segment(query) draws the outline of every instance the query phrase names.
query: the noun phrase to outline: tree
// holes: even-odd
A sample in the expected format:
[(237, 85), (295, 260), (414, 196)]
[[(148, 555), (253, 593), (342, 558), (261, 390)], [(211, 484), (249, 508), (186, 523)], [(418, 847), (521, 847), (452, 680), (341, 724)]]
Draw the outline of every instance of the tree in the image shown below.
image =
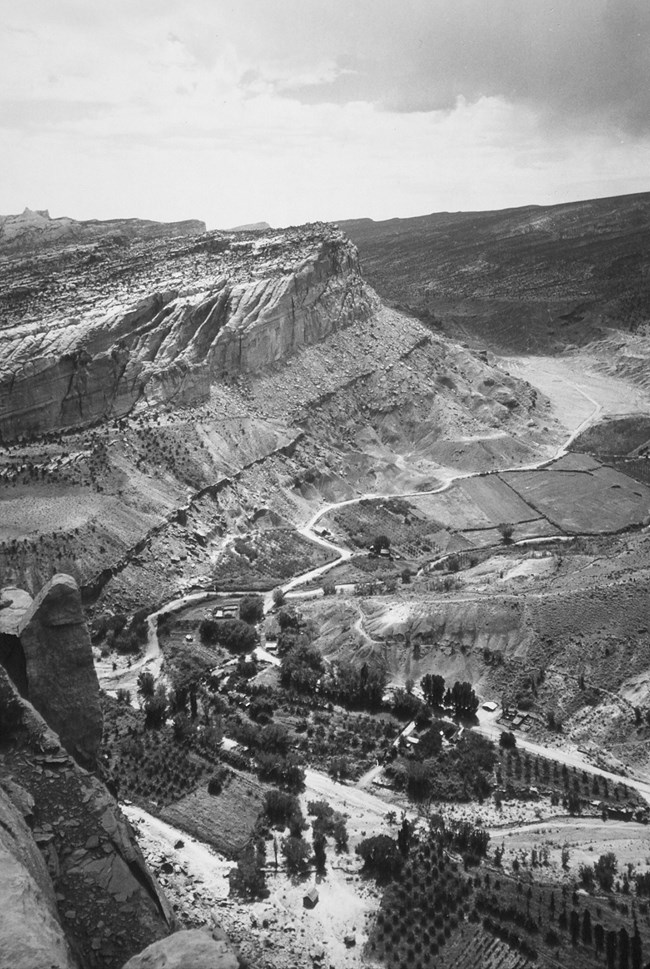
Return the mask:
[(143, 669), (138, 675), (137, 684), (137, 689), (140, 696), (144, 698), (153, 697), (155, 689), (155, 680), (153, 674)]
[(629, 962), (630, 946), (628, 933), (624, 925), (620, 930), (618, 936), (619, 965), (619, 969), (629, 969)]
[(590, 892), (592, 891), (595, 883), (595, 877), (593, 865), (586, 865), (582, 864), (579, 869), (579, 873), (582, 884), (585, 889)]
[(199, 625), (199, 632), (202, 642), (212, 645), (217, 643), (236, 653), (245, 653), (252, 652), (258, 644), (258, 637), (254, 628), (247, 623), (237, 619), (213, 619), (206, 616)]
[(286, 728), (282, 724), (271, 723), (264, 727), (261, 732), (259, 738), (259, 747), (262, 751), (275, 752), (286, 754), (289, 748), (290, 737)]
[(283, 685), (292, 687), (300, 691), (313, 692), (323, 673), (324, 667), (321, 655), (318, 649), (304, 643), (300, 643), (292, 648), (282, 659), (280, 670), (280, 678)]
[(609, 852), (600, 856), (598, 860), (594, 865), (594, 874), (601, 888), (605, 891), (611, 891), (617, 869), (617, 860), (614, 852)]
[(237, 867), (229, 872), (229, 876), (231, 893), (246, 898), (266, 898), (270, 894), (266, 886), (266, 880), (263, 866), (265, 859), (263, 842), (254, 842), (250, 841), (242, 850), (237, 861)]
[(150, 727), (159, 727), (163, 725), (165, 721), (167, 712), (167, 699), (166, 690), (163, 684), (159, 684), (156, 688), (153, 696), (146, 698), (144, 703), (145, 721), (145, 726)]
[(312, 841), (314, 852), (314, 859), (317, 870), (321, 872), (325, 870), (326, 858), (326, 838), (321, 830), (314, 830)]
[(426, 703), (433, 707), (438, 707), (442, 705), (445, 691), (445, 679), (441, 675), (435, 674), (427, 674), (421, 678), (420, 683), (424, 698)]
[(382, 534), (376, 536), (370, 544), (370, 548), (378, 554), (382, 549), (389, 549), (391, 544), (390, 539), (388, 536)]
[(504, 749), (514, 749), (517, 744), (516, 736), (510, 731), (504, 731), (500, 733), (499, 743), (500, 747)]
[(427, 762), (413, 761), (409, 761), (407, 771), (407, 792), (409, 796), (415, 800), (423, 800), (427, 798), (431, 792), (431, 787), (430, 768)]
[(608, 969), (615, 969), (615, 964), (618, 938), (616, 930), (611, 930), (607, 932), (605, 940), (606, 944), (606, 960)]
[(296, 874), (307, 869), (310, 851), (308, 846), (304, 839), (291, 835), (283, 839), (282, 844), (282, 851), (284, 855), (288, 873)]
[(328, 773), (334, 780), (343, 781), (347, 779), (351, 776), (351, 770), (350, 763), (347, 757), (343, 756), (339, 756), (330, 759), (328, 766)]
[(514, 525), (510, 523), (503, 522), (498, 525), (497, 528), (502, 537), (503, 543), (507, 544), (511, 542), (514, 531)]
[(284, 604), (285, 600), (285, 595), (283, 591), (279, 586), (273, 590), (272, 595), (272, 599), (275, 607), (280, 608)]
[(297, 796), (275, 789), (267, 791), (265, 802), (265, 812), (271, 824), (286, 826), (294, 815), (301, 815), (300, 806)]
[(456, 681), (451, 689), (447, 691), (445, 698), (445, 703), (454, 707), (454, 712), (457, 717), (471, 717), (475, 715), (479, 705), (479, 700), (469, 682), (464, 682)]
[(246, 623), (253, 625), (261, 621), (264, 616), (264, 599), (260, 596), (246, 596), (241, 601), (239, 607), (239, 618)]
[(377, 878), (378, 881), (387, 881), (399, 875), (402, 869), (404, 860), (395, 840), (385, 835), (378, 835), (366, 839), (357, 846), (356, 853), (363, 859), (365, 872)]

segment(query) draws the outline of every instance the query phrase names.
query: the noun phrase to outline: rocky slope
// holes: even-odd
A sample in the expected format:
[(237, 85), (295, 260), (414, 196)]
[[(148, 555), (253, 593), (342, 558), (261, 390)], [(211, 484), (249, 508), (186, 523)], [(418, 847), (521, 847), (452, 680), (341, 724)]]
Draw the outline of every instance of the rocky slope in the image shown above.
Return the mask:
[(490, 212), (438, 213), (421, 217), (377, 222), (367, 219), (340, 222), (341, 226), (359, 248), (365, 276), (382, 297), (406, 307), (455, 334), (505, 352), (558, 351), (570, 344), (585, 344), (611, 329), (636, 330), (650, 315), (650, 194), (640, 194), (551, 206), (534, 206)]
[(127, 414), (143, 399), (164, 403), (187, 404), (208, 399), (210, 385), (244, 372), (259, 371), (356, 320), (369, 317), (376, 301), (360, 279), (355, 248), (339, 233), (322, 225), (265, 236), (218, 233), (185, 241), (69, 248), (29, 260), (15, 259), (0, 263), (0, 281), (4, 306), (0, 342), (0, 438), (5, 441), (88, 424), (107, 417)]
[(0, 255), (72, 243), (88, 243), (106, 239), (125, 241), (133, 239), (149, 239), (195, 235), (206, 231), (205, 223), (198, 220), (189, 220), (173, 223), (161, 223), (149, 220), (133, 219), (93, 220), (79, 221), (66, 217), (52, 219), (47, 210), (31, 210), (27, 208), (19, 215), (0, 216)]

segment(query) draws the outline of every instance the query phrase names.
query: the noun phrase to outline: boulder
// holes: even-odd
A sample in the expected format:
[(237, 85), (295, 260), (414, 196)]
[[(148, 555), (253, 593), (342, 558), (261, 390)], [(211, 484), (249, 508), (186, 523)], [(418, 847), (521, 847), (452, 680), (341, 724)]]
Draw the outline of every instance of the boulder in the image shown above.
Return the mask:
[(99, 685), (93, 662), (91, 643), (82, 608), (79, 589), (72, 576), (57, 574), (41, 591), (20, 621), (18, 632), (25, 658), (27, 685), (27, 697), (59, 737), (64, 746), (83, 767), (94, 768), (102, 736), (102, 717), (99, 699)]
[(0, 969), (75, 969), (78, 965), (73, 957), (58, 916), (54, 891), (45, 863), (27, 825), (5, 792), (0, 788), (0, 910)]
[(222, 938), (214, 939), (206, 930), (196, 929), (179, 932), (151, 945), (126, 963), (123, 969), (238, 969), (240, 962), (231, 944)]

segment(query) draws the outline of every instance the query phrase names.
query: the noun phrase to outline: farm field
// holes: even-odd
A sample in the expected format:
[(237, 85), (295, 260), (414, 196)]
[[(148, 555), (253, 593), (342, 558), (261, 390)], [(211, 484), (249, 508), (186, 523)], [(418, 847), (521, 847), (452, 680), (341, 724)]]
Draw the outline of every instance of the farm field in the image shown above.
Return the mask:
[(249, 533), (245, 538), (237, 537), (221, 554), (212, 569), (212, 576), (218, 589), (268, 590), (295, 574), (301, 573), (324, 564), (336, 557), (334, 553), (310, 541), (291, 528), (277, 528)]
[(642, 524), (650, 519), (650, 488), (617, 471), (603, 466), (591, 472), (555, 470), (551, 468), (538, 471), (508, 472), (500, 476), (520, 495), (559, 528), (571, 532), (594, 534), (619, 530), (629, 526)]
[(270, 788), (253, 776), (243, 775), (233, 772), (230, 779), (218, 796), (209, 794), (206, 787), (202, 786), (163, 809), (159, 812), (162, 819), (186, 831), (203, 842), (211, 845), (230, 858), (234, 858), (247, 842), (263, 808), (265, 792)]

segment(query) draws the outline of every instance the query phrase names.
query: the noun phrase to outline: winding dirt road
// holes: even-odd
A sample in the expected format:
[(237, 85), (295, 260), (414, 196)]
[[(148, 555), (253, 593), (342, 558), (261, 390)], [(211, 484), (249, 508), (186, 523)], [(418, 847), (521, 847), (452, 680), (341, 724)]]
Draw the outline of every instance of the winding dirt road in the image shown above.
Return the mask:
[[(353, 557), (352, 551), (324, 537), (315, 530), (317, 525), (329, 512), (365, 501), (439, 494), (451, 489), (457, 482), (475, 477), (484, 476), (485, 472), (454, 472), (443, 468), (440, 484), (432, 490), (379, 494), (364, 494), (353, 498), (326, 504), (297, 529), (305, 538), (336, 554), (336, 558), (330, 562), (296, 575), (281, 586), (283, 593), (301, 595), (295, 591)], [(114, 671), (109, 663), (97, 663), (97, 670), (102, 688), (108, 692), (115, 692), (118, 688), (129, 689), (134, 697), (137, 690), (137, 680), (141, 671), (148, 670), (158, 677), (161, 673), (163, 659), (157, 636), (157, 620), (159, 615), (181, 610), (190, 603), (218, 598), (224, 594), (199, 592), (173, 600), (148, 617), (149, 632), (144, 654), (128, 667)], [(587, 390), (565, 375), (561, 376), (548, 370), (530, 372), (530, 363), (518, 361), (517, 365), (526, 369), (525, 379), (534, 384), (534, 376), (543, 373), (546, 379), (543, 389), (549, 396), (553, 387), (562, 386), (579, 395), (592, 406), (590, 412), (575, 425), (564, 442), (551, 456), (529, 464), (499, 469), (488, 474), (498, 474), (510, 471), (536, 470), (565, 455), (573, 442), (585, 429), (597, 421), (603, 413), (603, 403), (590, 394)], [(650, 803), (650, 779), (639, 780), (609, 772), (595, 766), (577, 751), (546, 747), (518, 737), (518, 746), (574, 767), (596, 773), (613, 781), (633, 787)], [(334, 782), (312, 771), (308, 771), (315, 792), (326, 783), (331, 795)], [(498, 725), (484, 722), (475, 729), (492, 739), (497, 739), (501, 731)], [(551, 536), (540, 539), (525, 539), (514, 544), (525, 545), (557, 539), (567, 541), (567, 536)], [(564, 421), (570, 425), (576, 413), (565, 403)], [(273, 608), (273, 592), (267, 592), (264, 597), (266, 613)], [(373, 796), (363, 789), (357, 789), (363, 797), (366, 809)], [(387, 804), (375, 797), (376, 810), (386, 812)], [(609, 397), (602, 391), (611, 411), (612, 388), (607, 384)], [(346, 794), (351, 798), (353, 789), (345, 787)], [(601, 387), (602, 379), (594, 381)]]

